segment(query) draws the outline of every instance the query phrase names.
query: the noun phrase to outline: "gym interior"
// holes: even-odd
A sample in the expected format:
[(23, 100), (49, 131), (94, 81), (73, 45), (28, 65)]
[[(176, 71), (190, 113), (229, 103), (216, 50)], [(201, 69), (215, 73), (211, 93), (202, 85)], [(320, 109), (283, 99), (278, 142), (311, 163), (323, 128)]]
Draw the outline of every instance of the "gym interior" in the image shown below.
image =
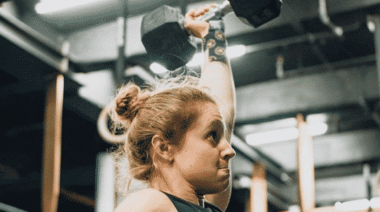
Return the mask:
[[(232, 194), (227, 212), (321, 211), (380, 211), (380, 0), (250, 0), (254, 7), (273, 7), (280, 13), (255, 27), (242, 21), (234, 11), (223, 16), (228, 44), (227, 54), (230, 59), (236, 90), (236, 122), (231, 144), (237, 153), (232, 162)], [(126, 194), (119, 192), (115, 177), (116, 163), (108, 151), (121, 141), (122, 132), (113, 133), (106, 111), (118, 87), (130, 81), (142, 85), (177, 72), (167, 69), (148, 54), (142, 42), (142, 20), (147, 14), (165, 4), (174, 8), (182, 15), (187, 11), (209, 3), (224, 4), (221, 0), (211, 1), (189, 0), (83, 0), (79, 1), (43, 0), (0, 0), (0, 109), (1, 113), (0, 142), (0, 211), (14, 212), (33, 211), (53, 212), (58, 211), (112, 211), (130, 193), (145, 187), (144, 182), (132, 181), (130, 190)], [(185, 64), (188, 70), (200, 74), (200, 41), (195, 40), (196, 53)], [(239, 0), (230, 0), (231, 4)]]

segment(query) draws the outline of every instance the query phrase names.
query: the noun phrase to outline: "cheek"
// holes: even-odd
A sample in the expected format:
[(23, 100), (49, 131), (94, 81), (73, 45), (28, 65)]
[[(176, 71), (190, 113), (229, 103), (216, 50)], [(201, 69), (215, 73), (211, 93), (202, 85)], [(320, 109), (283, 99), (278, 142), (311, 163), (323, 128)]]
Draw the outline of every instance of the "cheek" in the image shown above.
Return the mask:
[(194, 136), (190, 135), (186, 140), (182, 149), (179, 153), (177, 162), (179, 162), (182, 169), (192, 172), (196, 171), (195, 169), (202, 171), (202, 169), (209, 169), (218, 165), (219, 158), (219, 154), (217, 149), (212, 146), (209, 142), (202, 137)]
[(217, 164), (219, 160), (219, 156), (217, 152), (214, 148), (211, 148), (207, 146), (203, 148), (198, 148), (196, 152), (194, 152), (192, 157), (191, 160), (192, 160), (194, 165), (196, 164), (197, 165), (199, 169), (208, 169), (216, 167)]
[(192, 172), (197, 171), (195, 170), (201, 171), (202, 168), (208, 169), (211, 165), (215, 163), (215, 159), (210, 155), (212, 155), (210, 151), (204, 148), (200, 148), (200, 146), (197, 147), (199, 148), (194, 148), (187, 151), (183, 151), (180, 158), (180, 161), (178, 161), (184, 169), (190, 172)]

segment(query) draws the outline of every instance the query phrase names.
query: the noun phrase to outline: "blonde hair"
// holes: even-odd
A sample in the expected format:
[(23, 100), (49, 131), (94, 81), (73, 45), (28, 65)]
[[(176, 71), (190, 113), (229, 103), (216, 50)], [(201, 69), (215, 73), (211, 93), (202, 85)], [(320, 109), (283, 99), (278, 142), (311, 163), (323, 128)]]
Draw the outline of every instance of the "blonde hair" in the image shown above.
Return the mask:
[(132, 83), (127, 84), (120, 89), (114, 101), (113, 120), (127, 129), (126, 136), (126, 140), (120, 153), (119, 158), (123, 158), (120, 155), (126, 155), (128, 159), (130, 176), (138, 180), (149, 181), (150, 177), (154, 170), (153, 162), (150, 153), (152, 137), (157, 134), (161, 134), (167, 140), (174, 143), (179, 143), (187, 130), (198, 116), (198, 112), (194, 107), (194, 103), (201, 102), (210, 102), (216, 104), (216, 100), (210, 95), (206, 89), (199, 86), (199, 78), (188, 76), (181, 76), (163, 81), (159, 81), (155, 84), (143, 89)]

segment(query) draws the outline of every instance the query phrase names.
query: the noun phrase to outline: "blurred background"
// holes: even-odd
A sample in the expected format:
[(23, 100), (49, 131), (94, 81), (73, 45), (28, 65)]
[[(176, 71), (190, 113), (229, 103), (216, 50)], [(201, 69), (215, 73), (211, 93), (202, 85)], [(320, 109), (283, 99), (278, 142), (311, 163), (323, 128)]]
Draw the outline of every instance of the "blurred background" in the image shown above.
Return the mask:
[[(368, 205), (358, 209), (368, 210), (369, 200), (380, 197), (380, 126), (379, 105), (380, 41), (380, 25), (379, 18), (380, 0), (283, 0), (281, 13), (279, 17), (257, 28), (244, 24), (233, 14), (229, 14), (224, 18), (228, 43), (231, 48), (230, 55), (237, 95), (237, 116), (233, 144), (237, 154), (233, 162), (233, 194), (228, 211), (247, 211), (254, 162), (260, 162), (266, 165), (266, 175), (268, 211), (297, 211), (299, 202), (297, 170), (297, 114), (304, 114), (313, 142), (312, 158), (315, 171), (315, 204), (317, 208), (332, 206), (338, 207), (345, 202), (366, 199)], [(97, 124), (100, 112), (111, 100), (120, 84), (132, 80), (141, 85), (166, 75), (168, 70), (157, 69), (154, 59), (148, 56), (141, 41), (140, 27), (143, 15), (163, 4), (180, 8), (183, 12), (210, 3), (220, 3), (224, 1), (175, 0), (85, 0), (80, 1), (40, 0), (0, 0), (0, 6), (0, 133), (0, 211), (41, 211), (43, 148), (44, 130), (47, 126), (44, 117), (49, 81), (58, 73), (64, 74), (64, 89), (62, 123), (62, 143), (58, 211), (107, 211), (99, 209), (101, 181), (112, 181), (112, 175), (104, 178), (100, 174), (108, 162), (105, 154), (114, 144), (98, 134)], [(121, 62), (119, 50), (120, 33), (125, 40)], [(187, 68), (200, 72), (200, 66), (193, 61)], [(112, 204), (116, 205), (123, 197), (116, 195)], [(117, 71), (117, 60), (124, 65), (122, 71)], [(373, 207), (380, 207), (380, 200), (372, 200)], [(120, 19), (123, 15), (127, 21), (120, 27)], [(125, 33), (121, 30), (125, 25)]]

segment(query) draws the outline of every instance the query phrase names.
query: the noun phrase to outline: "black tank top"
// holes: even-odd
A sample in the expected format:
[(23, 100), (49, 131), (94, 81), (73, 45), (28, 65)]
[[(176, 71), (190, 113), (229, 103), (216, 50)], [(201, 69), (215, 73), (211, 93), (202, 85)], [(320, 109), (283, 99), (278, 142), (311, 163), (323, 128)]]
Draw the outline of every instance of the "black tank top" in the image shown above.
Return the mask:
[(163, 192), (166, 196), (167, 195), (172, 202), (176, 208), (178, 212), (222, 212), (219, 208), (206, 202), (205, 203), (205, 208), (202, 208), (202, 207), (189, 202), (177, 197), (167, 193)]

